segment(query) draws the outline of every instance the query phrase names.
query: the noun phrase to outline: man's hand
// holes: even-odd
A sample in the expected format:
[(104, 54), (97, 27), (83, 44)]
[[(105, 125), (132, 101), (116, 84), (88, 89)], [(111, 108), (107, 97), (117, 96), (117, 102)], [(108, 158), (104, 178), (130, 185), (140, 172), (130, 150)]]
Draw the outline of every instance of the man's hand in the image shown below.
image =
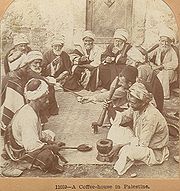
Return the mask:
[(46, 135), (42, 138), (46, 141), (44, 142), (47, 142), (52, 140), (52, 138), (49, 134), (44, 134)]
[(59, 65), (58, 64), (60, 61), (60, 56), (57, 56), (51, 63), (52, 67), (53, 66)]
[(114, 120), (116, 116), (116, 112), (113, 106), (112, 100), (108, 101), (109, 100), (105, 100), (103, 104), (103, 108), (106, 109), (107, 109), (108, 113), (108, 116)]
[(136, 81), (136, 82), (140, 83), (144, 83), (143, 79), (139, 77), (138, 77)]
[(80, 57), (79, 61), (82, 62), (84, 62), (89, 61), (88, 57), (84, 56)]
[(108, 101), (109, 100), (105, 100), (103, 104), (103, 108), (106, 109), (111, 109), (109, 108), (113, 107), (112, 100)]
[(83, 66), (85, 67), (83, 68), (89, 69), (87, 70), (91, 71), (96, 67), (89, 65), (91, 64), (87, 64)]
[(51, 76), (47, 76), (46, 79), (49, 84), (56, 84), (56, 79), (55, 78)]
[(118, 154), (120, 150), (123, 146), (124, 145), (119, 144), (114, 146), (113, 147), (109, 154), (110, 157), (116, 157)]
[(112, 58), (113, 57), (108, 56), (107, 58), (106, 56), (105, 62), (107, 63), (111, 63), (113, 61)]

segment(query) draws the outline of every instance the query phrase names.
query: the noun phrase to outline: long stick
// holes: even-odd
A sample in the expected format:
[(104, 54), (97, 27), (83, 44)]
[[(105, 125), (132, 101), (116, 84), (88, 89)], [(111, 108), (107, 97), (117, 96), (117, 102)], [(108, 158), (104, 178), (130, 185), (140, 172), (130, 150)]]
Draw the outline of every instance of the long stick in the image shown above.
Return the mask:
[[(94, 133), (98, 133), (98, 125), (100, 128), (100, 125), (101, 127), (104, 121), (105, 115), (106, 117), (107, 108), (103, 108), (103, 109), (99, 117), (97, 122), (93, 122), (91, 127), (94, 129)], [(114, 93), (117, 87), (119, 81), (119, 77), (118, 76), (115, 78), (116, 82), (115, 80), (115, 85), (110, 91), (108, 96), (107, 101), (110, 101), (111, 100)]]
[(72, 147), (68, 146), (70, 147), (66, 146), (62, 146), (61, 149), (78, 149), (78, 147)]

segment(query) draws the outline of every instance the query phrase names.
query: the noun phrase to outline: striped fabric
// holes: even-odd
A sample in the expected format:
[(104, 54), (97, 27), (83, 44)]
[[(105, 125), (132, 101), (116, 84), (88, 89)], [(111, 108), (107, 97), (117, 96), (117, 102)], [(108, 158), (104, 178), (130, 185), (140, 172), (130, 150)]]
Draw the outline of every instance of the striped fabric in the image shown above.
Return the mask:
[(19, 80), (11, 78), (11, 79), (8, 80), (5, 94), (5, 99), (3, 104), (1, 108), (2, 113), (1, 120), (1, 126), (2, 130), (5, 130), (7, 126), (10, 122), (16, 111), (18, 110), (25, 104), (25, 100), (23, 94), (23, 90), (22, 83), (20, 79)]

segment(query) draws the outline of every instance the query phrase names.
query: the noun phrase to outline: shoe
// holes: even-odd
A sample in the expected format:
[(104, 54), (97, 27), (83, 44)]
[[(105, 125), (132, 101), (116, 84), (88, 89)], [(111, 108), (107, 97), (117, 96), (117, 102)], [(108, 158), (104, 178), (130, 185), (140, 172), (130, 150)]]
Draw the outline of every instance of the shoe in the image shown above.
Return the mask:
[(60, 147), (65, 146), (65, 143), (63, 142), (59, 142), (56, 144)]

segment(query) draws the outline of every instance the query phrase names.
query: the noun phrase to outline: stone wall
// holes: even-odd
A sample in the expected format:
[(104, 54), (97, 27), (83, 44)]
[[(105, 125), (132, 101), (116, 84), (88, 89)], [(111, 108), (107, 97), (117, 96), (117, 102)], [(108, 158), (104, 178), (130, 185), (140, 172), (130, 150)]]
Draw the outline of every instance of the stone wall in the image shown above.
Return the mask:
[[(166, 3), (161, 0), (135, 0), (133, 6), (133, 26), (132, 43), (140, 45), (147, 49), (153, 45), (158, 42), (159, 38), (158, 37), (159, 29), (164, 26), (167, 26), (171, 28), (175, 33), (177, 35), (178, 30), (175, 18), (173, 13)], [(178, 39), (176, 36), (176, 42)]]
[[(9, 49), (12, 45), (12, 38), (15, 33), (19, 32), (23, 32), (27, 34), (31, 42), (31, 47), (35, 49), (39, 49), (45, 51), (50, 45), (50, 40), (52, 36), (57, 34), (61, 34), (65, 36), (66, 48), (71, 49), (73, 48), (73, 44), (78, 42), (81, 38), (81, 34), (86, 27), (86, 0), (25, 0), (15, 0), (9, 7), (4, 15), (4, 19), (2, 21), (3, 50)], [(177, 33), (177, 27), (175, 19), (173, 14), (169, 7), (161, 0), (134, 0), (133, 3), (132, 31), (132, 35), (129, 40), (134, 44), (142, 45), (146, 48), (148, 48), (157, 42), (158, 42), (158, 30), (161, 25), (165, 24), (172, 28)], [(102, 1), (104, 0), (97, 0)], [(121, 0), (114, 0), (119, 1)]]
[(79, 37), (79, 33), (85, 29), (86, 4), (86, 0), (35, 0), (37, 1), (31, 0), (15, 0), (9, 7), (4, 15), (2, 22), (3, 46), (5, 50), (12, 46), (12, 41), (14, 33), (22, 32), (26, 34), (29, 38), (31, 43), (31, 47), (34, 49), (39, 49), (45, 51), (50, 45), (51, 38), (55, 35), (63, 35), (65, 38), (65, 44), (67, 49), (72, 48), (73, 44)]

